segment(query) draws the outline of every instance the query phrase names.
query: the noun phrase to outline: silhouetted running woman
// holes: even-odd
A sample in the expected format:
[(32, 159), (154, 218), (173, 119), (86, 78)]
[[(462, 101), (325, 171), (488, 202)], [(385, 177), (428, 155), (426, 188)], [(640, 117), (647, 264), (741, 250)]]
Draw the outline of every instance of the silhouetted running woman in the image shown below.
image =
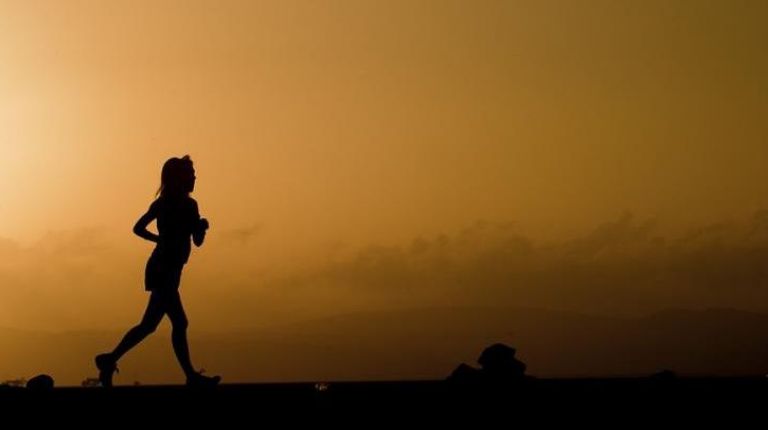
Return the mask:
[[(186, 376), (186, 385), (201, 386), (215, 386), (220, 380), (219, 376), (209, 377), (195, 370), (191, 363), (186, 333), (188, 324), (179, 293), (180, 279), (183, 267), (188, 260), (191, 250), (190, 238), (198, 248), (202, 245), (209, 225), (206, 219), (200, 217), (197, 203), (189, 194), (193, 191), (196, 180), (192, 160), (187, 156), (167, 160), (162, 169), (159, 196), (137, 222), (133, 230), (138, 236), (157, 244), (147, 263), (145, 274), (145, 289), (151, 292), (148, 305), (141, 322), (127, 332), (122, 340), (112, 352), (98, 355), (95, 359), (101, 384), (106, 387), (112, 386), (112, 376), (117, 370), (117, 362), (127, 352), (154, 331), (166, 313), (172, 324), (172, 343), (177, 358)], [(148, 231), (147, 226), (156, 218), (158, 235)]]

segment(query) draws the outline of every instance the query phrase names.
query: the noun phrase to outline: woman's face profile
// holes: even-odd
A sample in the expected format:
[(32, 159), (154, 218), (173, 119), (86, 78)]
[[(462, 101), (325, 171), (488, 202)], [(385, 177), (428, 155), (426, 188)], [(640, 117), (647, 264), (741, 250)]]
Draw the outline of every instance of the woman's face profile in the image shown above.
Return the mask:
[(194, 169), (190, 169), (186, 174), (185, 179), (186, 188), (187, 188), (189, 192), (193, 192), (196, 180), (195, 172)]

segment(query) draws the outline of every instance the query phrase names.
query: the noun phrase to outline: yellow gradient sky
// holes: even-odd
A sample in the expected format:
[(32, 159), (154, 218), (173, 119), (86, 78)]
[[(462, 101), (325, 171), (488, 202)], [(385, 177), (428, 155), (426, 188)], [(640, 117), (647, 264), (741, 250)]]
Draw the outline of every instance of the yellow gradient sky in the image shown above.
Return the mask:
[[(492, 244), (513, 234), (556, 247), (601, 233), (600, 224), (642, 232), (647, 219), (656, 221), (654, 236), (687, 237), (688, 231), (721, 222), (754, 222), (753, 214), (768, 206), (768, 3), (761, 1), (666, 0), (496, 1), (407, 0), (247, 1), (1, 1), (0, 6), (0, 227), (3, 286), (0, 325), (34, 327), (123, 327), (137, 318), (145, 299), (140, 283), (143, 260), (151, 248), (130, 233), (131, 226), (152, 200), (162, 163), (167, 157), (191, 153), (198, 170), (197, 200), (212, 225), (210, 243), (192, 258), (186, 276), (192, 318), (208, 329), (257, 324), (319, 305), (327, 314), (358, 309), (461, 303), (461, 298), (387, 290), (363, 298), (328, 288), (304, 295), (288, 288), (319, 276), (331, 285), (337, 265), (365, 259), (365, 251), (438, 244), (479, 228)], [(507, 303), (566, 307), (565, 298), (548, 293), (527, 302), (522, 292)], [(297, 278), (271, 290), (256, 275), (278, 269)], [(266, 314), (229, 312), (244, 301), (245, 290), (257, 295)], [(618, 302), (595, 310), (586, 300), (577, 308), (605, 312), (635, 309)], [(750, 305), (753, 295), (731, 296), (732, 305)], [(373, 288), (361, 279), (341, 278), (359, 285), (355, 295)], [(664, 299), (648, 300), (647, 309), (664, 308)], [(679, 290), (677, 305), (686, 305), (690, 296)]]

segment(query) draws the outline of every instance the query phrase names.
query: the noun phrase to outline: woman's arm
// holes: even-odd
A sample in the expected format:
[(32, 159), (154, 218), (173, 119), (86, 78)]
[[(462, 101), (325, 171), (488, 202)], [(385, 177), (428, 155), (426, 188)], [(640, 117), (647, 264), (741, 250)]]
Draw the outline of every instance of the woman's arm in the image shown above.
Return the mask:
[(146, 240), (157, 243), (160, 240), (158, 235), (147, 230), (147, 227), (153, 220), (157, 218), (157, 212), (156, 205), (153, 203), (145, 214), (140, 217), (133, 228), (133, 232), (140, 237)]
[(193, 216), (196, 223), (193, 229), (192, 234), (192, 239), (194, 244), (198, 247), (202, 246), (204, 242), (206, 233), (209, 227), (209, 223), (205, 218), (201, 218), (198, 205), (196, 201), (192, 199)]
[(198, 222), (199, 223), (197, 229), (194, 231), (192, 236), (194, 244), (198, 247), (202, 246), (205, 238), (206, 232), (209, 227), (209, 223), (205, 218), (201, 218)]

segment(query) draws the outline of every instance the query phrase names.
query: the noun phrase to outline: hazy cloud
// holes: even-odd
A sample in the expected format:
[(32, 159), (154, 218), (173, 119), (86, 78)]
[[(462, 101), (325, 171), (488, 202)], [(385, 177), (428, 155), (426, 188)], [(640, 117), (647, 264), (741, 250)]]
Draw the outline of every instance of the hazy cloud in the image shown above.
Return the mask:
[(517, 233), (507, 225), (480, 223), (455, 234), (416, 239), (409, 246), (395, 247), (372, 246), (361, 250), (352, 257), (291, 279), (306, 294), (322, 289), (336, 289), (340, 297), (357, 297), (368, 306), (487, 305), (532, 306), (614, 314), (641, 313), (671, 307), (732, 307), (756, 310), (768, 310), (768, 274), (764, 264), (768, 259), (768, 235), (761, 233), (765, 228), (765, 214), (759, 213), (750, 221), (743, 223), (721, 223), (696, 229), (677, 237), (663, 237), (657, 232), (655, 220), (639, 220), (629, 214), (601, 225), (579, 239), (556, 243), (537, 243)]
[[(673, 308), (729, 307), (757, 311), (768, 311), (768, 214), (761, 212), (742, 222), (730, 221), (697, 228), (673, 237), (659, 234), (656, 220), (644, 220), (627, 213), (571, 241), (537, 242), (518, 232), (512, 224), (480, 222), (454, 233), (418, 238), (398, 246), (373, 245), (356, 249), (336, 247), (325, 256), (295, 256), (272, 268), (266, 259), (272, 250), (256, 239), (261, 227), (255, 226), (212, 235), (206, 247), (195, 252), (185, 272), (182, 289), (193, 321), (200, 329), (273, 324), (356, 311), (382, 310), (437, 306), (525, 306), (623, 316)], [(8, 240), (0, 240), (2, 290), (0, 294), (0, 325), (31, 327), (112, 327), (130, 324), (140, 317), (146, 299), (142, 284), (144, 265), (152, 245), (137, 241), (128, 247), (100, 229), (51, 233), (27, 248)]]
[(261, 230), (261, 224), (256, 224), (251, 226), (240, 228), (227, 230), (221, 233), (221, 239), (238, 245), (248, 245), (257, 237)]

